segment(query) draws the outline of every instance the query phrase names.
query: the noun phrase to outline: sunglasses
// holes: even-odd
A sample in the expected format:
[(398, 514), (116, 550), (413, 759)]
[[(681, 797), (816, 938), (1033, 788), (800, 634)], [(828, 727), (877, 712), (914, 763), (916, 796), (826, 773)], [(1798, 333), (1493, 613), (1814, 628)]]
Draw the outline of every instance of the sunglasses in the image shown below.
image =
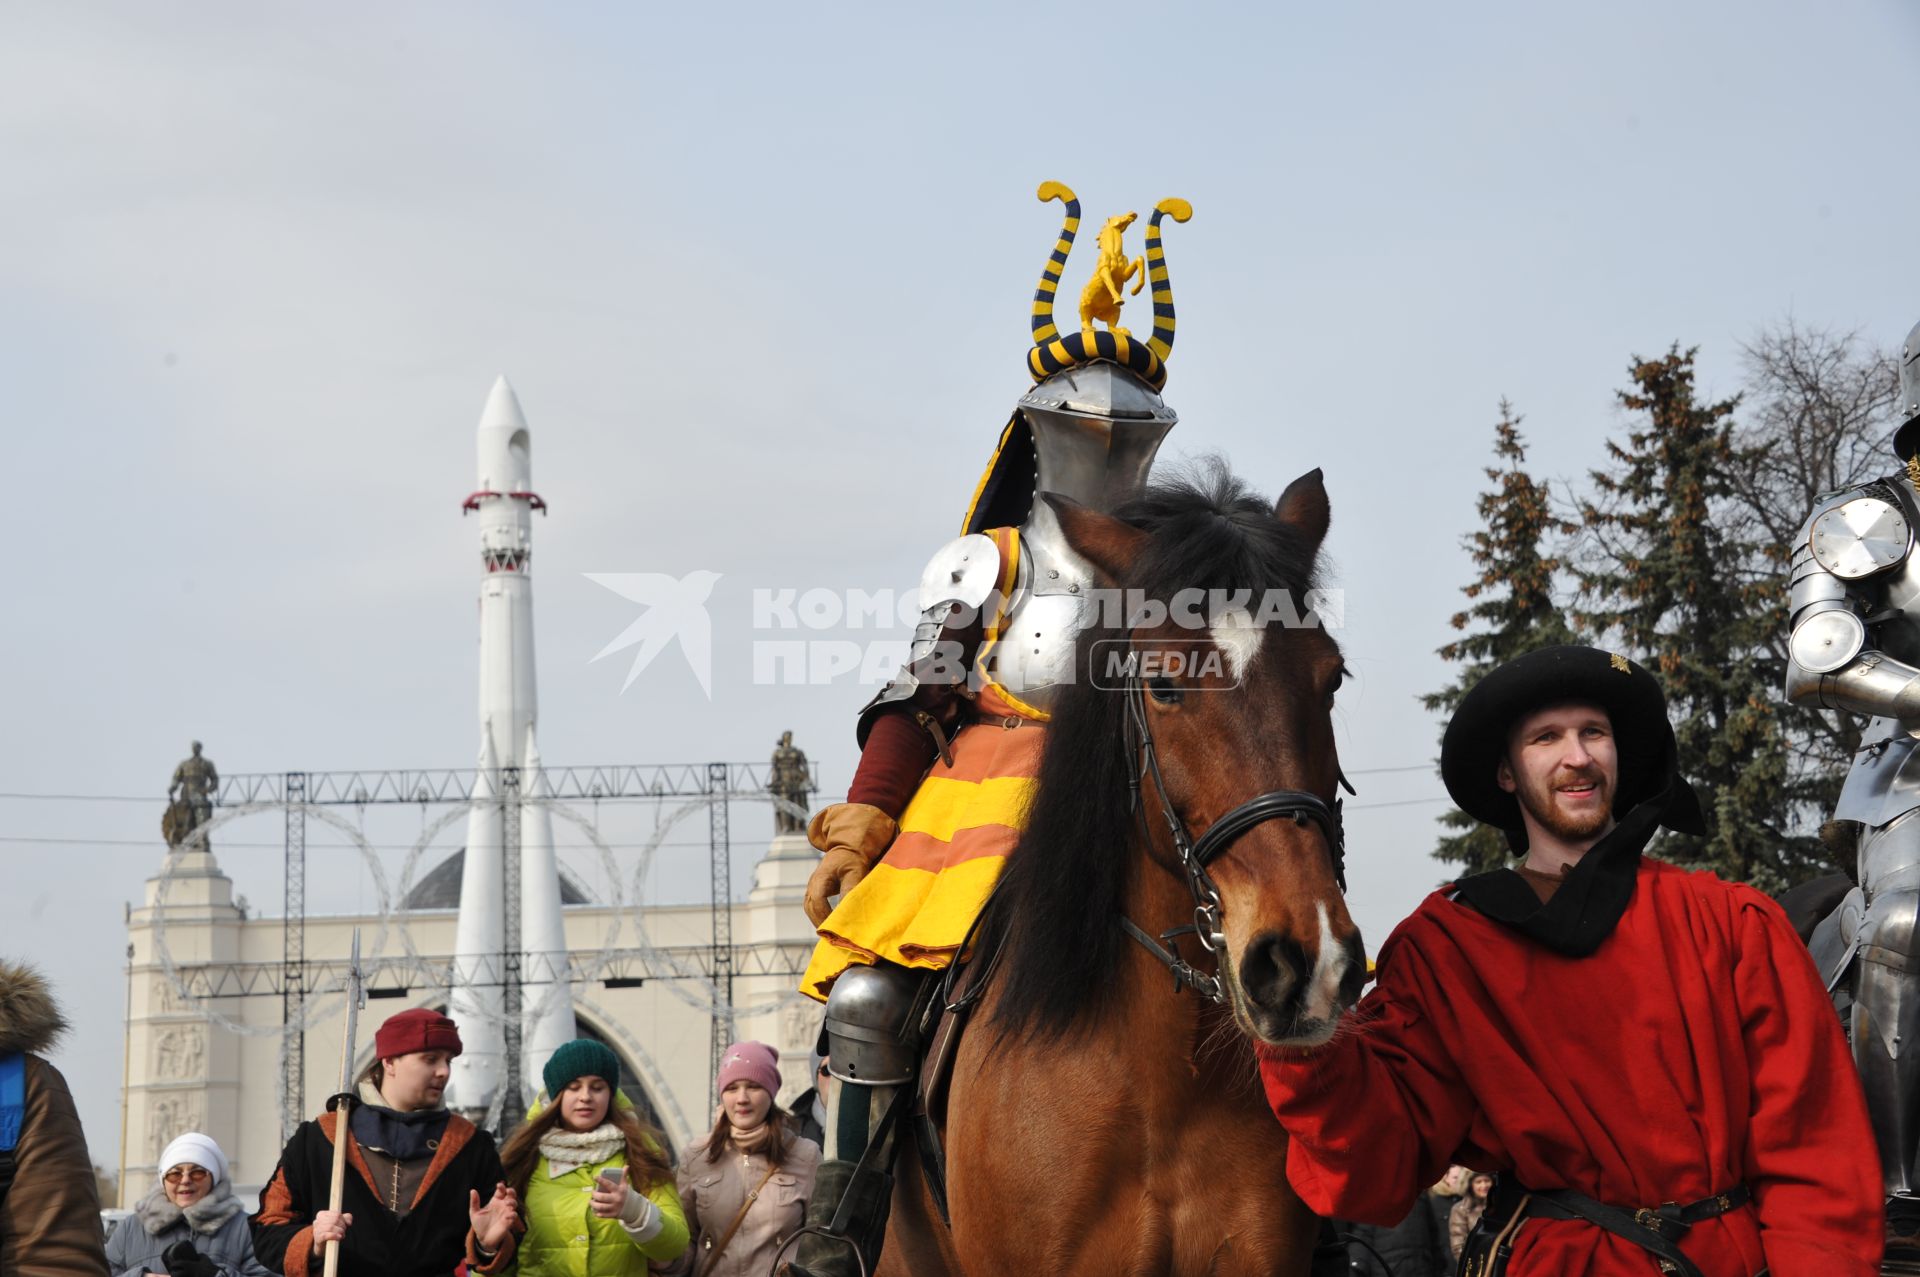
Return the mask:
[(176, 1184), (188, 1181), (197, 1182), (210, 1179), (210, 1173), (205, 1168), (180, 1166), (167, 1171), (163, 1178), (167, 1183)]

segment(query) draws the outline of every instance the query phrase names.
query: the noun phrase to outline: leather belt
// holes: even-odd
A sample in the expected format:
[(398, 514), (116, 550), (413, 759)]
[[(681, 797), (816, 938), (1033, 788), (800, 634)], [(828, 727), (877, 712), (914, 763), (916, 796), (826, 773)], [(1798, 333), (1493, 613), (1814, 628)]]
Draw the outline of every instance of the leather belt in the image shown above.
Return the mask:
[(1657, 1260), (1661, 1271), (1686, 1277), (1700, 1277), (1700, 1269), (1677, 1248), (1677, 1242), (1694, 1224), (1728, 1213), (1747, 1204), (1752, 1199), (1747, 1185), (1738, 1184), (1728, 1190), (1686, 1205), (1671, 1202), (1655, 1207), (1629, 1208), (1615, 1207), (1568, 1189), (1529, 1192), (1524, 1208), (1527, 1216), (1554, 1220), (1576, 1219), (1591, 1223), (1644, 1248)]
[[(1557, 1190), (1534, 1194), (1535, 1214), (1544, 1218), (1583, 1218), (1595, 1223), (1594, 1212), (1604, 1212), (1676, 1241), (1693, 1225), (1732, 1211), (1750, 1200), (1749, 1189), (1742, 1183), (1728, 1191), (1684, 1206), (1670, 1202), (1660, 1206), (1631, 1209), (1613, 1207), (1569, 1190)], [(1575, 1208), (1573, 1201), (1585, 1210)]]

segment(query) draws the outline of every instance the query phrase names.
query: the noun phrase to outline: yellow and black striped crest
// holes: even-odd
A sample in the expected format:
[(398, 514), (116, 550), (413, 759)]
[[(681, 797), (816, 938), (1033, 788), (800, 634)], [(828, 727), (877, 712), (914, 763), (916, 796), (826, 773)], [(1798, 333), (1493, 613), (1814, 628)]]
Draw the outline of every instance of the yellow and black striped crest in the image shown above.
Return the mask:
[[(1062, 335), (1054, 319), (1055, 297), (1080, 224), (1081, 208), (1075, 193), (1061, 182), (1043, 182), (1036, 193), (1042, 202), (1059, 199), (1066, 210), (1062, 226), (1033, 297), (1031, 324), (1033, 344), (1028, 356), (1029, 371), (1037, 383), (1067, 368), (1105, 360), (1129, 369), (1156, 392), (1163, 387), (1175, 333), (1175, 310), (1161, 236), (1161, 221), (1166, 215), (1183, 224), (1192, 216), (1190, 203), (1173, 197), (1158, 202), (1149, 222), (1145, 257), (1129, 264), (1120, 248), (1120, 232), (1134, 215), (1114, 219), (1102, 233), (1101, 256), (1082, 302), (1080, 328)], [(1121, 286), (1142, 270), (1152, 288), (1153, 330), (1145, 342), (1115, 324), (1121, 303)], [(1107, 328), (1096, 328), (1096, 318), (1104, 319)], [(1111, 301), (1100, 300), (1102, 290), (1110, 294)], [(1100, 303), (1090, 307), (1089, 297)]]

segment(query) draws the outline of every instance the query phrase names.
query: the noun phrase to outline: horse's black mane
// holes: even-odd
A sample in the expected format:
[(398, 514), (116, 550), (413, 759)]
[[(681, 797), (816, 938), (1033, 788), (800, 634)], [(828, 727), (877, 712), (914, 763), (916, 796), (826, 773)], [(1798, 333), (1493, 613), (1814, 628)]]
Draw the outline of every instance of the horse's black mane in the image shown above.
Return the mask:
[[(1125, 637), (1116, 617), (1103, 614), (1079, 638), (1075, 683), (1062, 689), (1053, 709), (1029, 820), (981, 922), (980, 953), (1001, 946), (996, 1026), (1004, 1034), (1032, 1038), (1066, 1037), (1109, 1004), (1126, 937), (1117, 923), (1135, 858), (1127, 851), (1138, 821), (1129, 809), (1127, 784), (1134, 765), (1123, 745), (1124, 698), (1089, 678), (1096, 643)], [(1115, 514), (1150, 534), (1123, 587), (1164, 601), (1180, 590), (1290, 590), (1297, 603), (1313, 585), (1316, 545), (1273, 518), (1271, 502), (1252, 492), (1217, 460), (1202, 463), (1192, 474), (1157, 482)]]

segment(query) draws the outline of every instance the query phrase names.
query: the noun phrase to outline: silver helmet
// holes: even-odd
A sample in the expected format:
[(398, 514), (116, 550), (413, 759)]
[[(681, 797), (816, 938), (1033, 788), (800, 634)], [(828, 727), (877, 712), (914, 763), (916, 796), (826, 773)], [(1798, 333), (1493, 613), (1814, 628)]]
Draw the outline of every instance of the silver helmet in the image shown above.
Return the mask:
[(1128, 371), (1111, 364), (1097, 363), (1057, 373), (1022, 397), (968, 509), (963, 534), (1025, 523), (1039, 492), (1054, 492), (1103, 512), (1110, 511), (1141, 490), (1162, 441), (1178, 419), (1176, 413)]
[(1894, 452), (1903, 459), (1911, 459), (1920, 449), (1920, 324), (1916, 324), (1907, 336), (1901, 350), (1899, 376), (1899, 412), (1901, 421), (1893, 440)]
[[(1065, 206), (1064, 224), (1034, 296), (1029, 370), (1037, 385), (1020, 399), (967, 509), (961, 534), (1026, 523), (1039, 492), (1054, 492), (1101, 511), (1110, 511), (1142, 490), (1159, 446), (1178, 418), (1160, 395), (1174, 338), (1175, 314), (1159, 226), (1164, 215), (1184, 223), (1192, 209), (1183, 199), (1162, 200), (1150, 218), (1145, 255), (1128, 265), (1118, 234), (1133, 217), (1112, 219), (1102, 236), (1096, 272), (1111, 272), (1117, 292), (1130, 278), (1152, 283), (1153, 329), (1149, 340), (1135, 339), (1123, 328), (1096, 329), (1083, 298), (1081, 327), (1062, 336), (1053, 319), (1054, 296), (1079, 225), (1080, 205), (1070, 188), (1050, 181), (1038, 189), (1042, 202), (1059, 198)], [(1087, 289), (1092, 294), (1102, 274)]]

